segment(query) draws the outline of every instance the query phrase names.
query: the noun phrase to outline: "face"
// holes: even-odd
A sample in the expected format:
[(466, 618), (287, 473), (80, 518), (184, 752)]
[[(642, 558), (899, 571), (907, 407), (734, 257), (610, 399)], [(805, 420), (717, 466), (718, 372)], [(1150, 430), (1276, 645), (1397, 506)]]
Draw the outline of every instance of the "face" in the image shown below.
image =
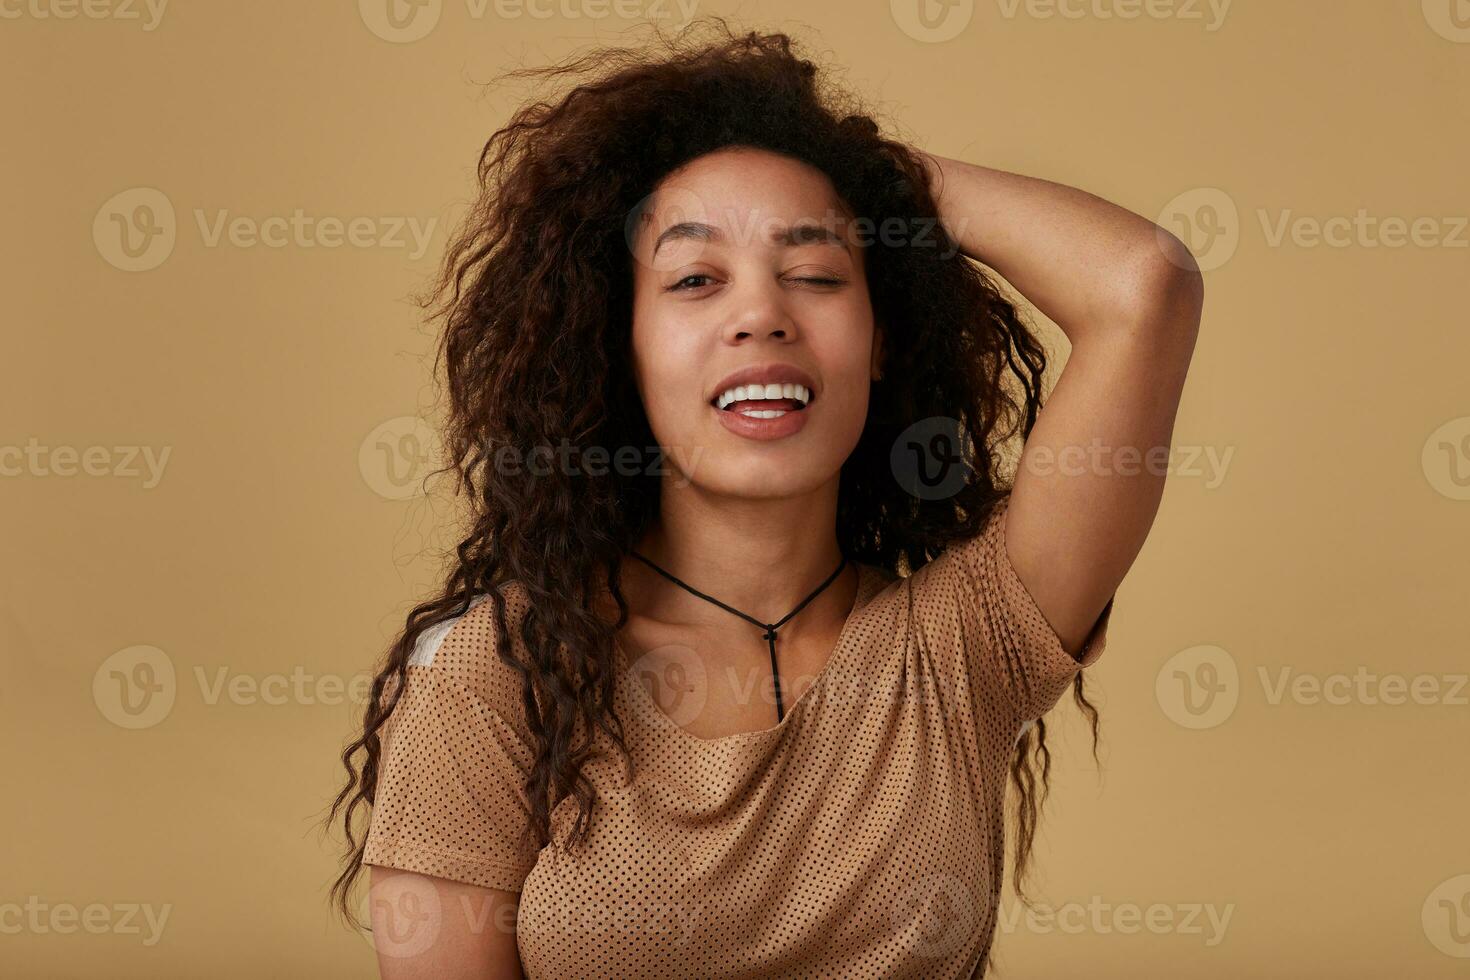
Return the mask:
[(865, 427), (870, 384), (881, 362), (881, 332), (876, 330), (859, 247), (849, 214), (826, 175), (807, 164), (761, 150), (732, 147), (699, 157), (661, 182), (629, 237), (634, 257), (633, 352), (636, 380), (653, 432), (677, 478), (709, 492), (742, 497), (784, 497), (809, 492), (834, 482)]

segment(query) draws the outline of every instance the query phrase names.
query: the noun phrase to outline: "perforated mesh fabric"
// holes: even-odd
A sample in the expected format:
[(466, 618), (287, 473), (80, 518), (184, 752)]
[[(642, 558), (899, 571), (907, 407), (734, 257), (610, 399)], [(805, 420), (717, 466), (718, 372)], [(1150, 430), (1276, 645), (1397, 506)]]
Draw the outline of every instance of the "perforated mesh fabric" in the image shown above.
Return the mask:
[[(533, 762), (516, 673), (496, 657), (491, 602), (479, 601), (448, 628), (420, 643), (389, 728), (364, 861), (521, 893), (516, 929), (523, 969), (529, 978), (816, 977), (968, 977), (979, 974), (991, 948), (1003, 871), (1003, 802), (1007, 770), (1021, 729), (1054, 706), (1079, 670), (1096, 662), (1104, 650), (1112, 600), (1099, 617), (1078, 659), (1068, 654), (1015, 573), (1004, 545), (1004, 501), (981, 531), (906, 578), (863, 564), (853, 611), (826, 665), (777, 726), (708, 740), (682, 730), (627, 670), (619, 672), (615, 702), (637, 767), (631, 786), (613, 749), (583, 770), (598, 792), (588, 845), (569, 854), (533, 844), (521, 781)], [(514, 583), (506, 589), (513, 637), (528, 598)], [(576, 813), (569, 798), (553, 812), (552, 833), (562, 840)]]

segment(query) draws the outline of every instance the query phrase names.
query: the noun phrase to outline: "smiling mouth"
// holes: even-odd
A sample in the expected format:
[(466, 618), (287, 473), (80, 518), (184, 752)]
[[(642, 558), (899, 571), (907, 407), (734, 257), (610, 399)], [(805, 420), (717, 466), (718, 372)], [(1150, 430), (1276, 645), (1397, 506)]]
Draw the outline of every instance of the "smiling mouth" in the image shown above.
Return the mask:
[(769, 419), (778, 418), (788, 413), (805, 411), (815, 397), (815, 393), (801, 384), (775, 384), (763, 385), (756, 384), (728, 389), (712, 398), (709, 403), (715, 410), (758, 419)]

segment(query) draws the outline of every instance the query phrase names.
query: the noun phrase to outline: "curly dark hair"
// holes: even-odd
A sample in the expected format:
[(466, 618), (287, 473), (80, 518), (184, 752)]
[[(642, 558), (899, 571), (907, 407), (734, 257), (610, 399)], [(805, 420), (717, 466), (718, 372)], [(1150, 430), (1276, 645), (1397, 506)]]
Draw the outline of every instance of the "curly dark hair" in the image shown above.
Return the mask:
[[(331, 896), (350, 922), (349, 894), (362, 867), (364, 845), (354, 834), (354, 811), (373, 803), (381, 758), (379, 730), (394, 708), (416, 640), (426, 629), (464, 612), (478, 593), (493, 600), (500, 657), (522, 676), (523, 703), (538, 755), (525, 788), (543, 847), (550, 842), (550, 813), (569, 793), (577, 797), (576, 839), (585, 839), (596, 795), (580, 768), (593, 753), (591, 729), (604, 731), (632, 764), (613, 703), (613, 638), (629, 616), (617, 571), (659, 506), (659, 479), (644, 474), (501, 471), (492, 456), (496, 447), (655, 446), (631, 367), (632, 261), (625, 229), (664, 176), (701, 155), (726, 147), (757, 147), (810, 164), (826, 175), (855, 215), (933, 224), (928, 247), (876, 237), (863, 247), (875, 322), (884, 329), (884, 377), (874, 385), (864, 432), (840, 473), (836, 533), (844, 555), (906, 576), (938, 556), (951, 541), (974, 537), (1011, 488), (1002, 478), (1004, 447), (1018, 433), (1028, 436), (1040, 410), (1046, 352), (986, 270), (961, 256), (941, 224), (924, 162), (907, 144), (886, 137), (853, 95), (832, 89), (784, 33), (736, 33), (715, 17), (642, 47), (602, 47), (554, 66), (516, 69), (500, 77), (577, 83), (557, 100), (528, 102), (488, 139), (478, 163), (479, 197), (448, 249), (441, 275), (420, 303), (445, 323), (434, 371), (444, 368), (447, 394), (446, 461), (470, 507), (467, 528), (440, 594), (414, 607), (375, 678), (361, 733), (342, 753), (349, 780), (330, 807), (329, 825), (340, 815), (348, 847)], [(900, 432), (916, 421), (939, 417), (958, 421), (966, 483), (946, 500), (921, 499), (895, 480), (889, 452)], [(1022, 886), (1052, 763), (1043, 720), (1021, 733), (1010, 768), (1017, 799), (1015, 891), (1029, 905)], [(530, 662), (513, 658), (502, 587), (513, 580), (524, 586), (531, 605), (518, 630)], [(614, 624), (594, 613), (598, 590), (610, 590), (621, 614)], [(1077, 674), (1073, 697), (1090, 717), (1096, 758), (1099, 719)]]

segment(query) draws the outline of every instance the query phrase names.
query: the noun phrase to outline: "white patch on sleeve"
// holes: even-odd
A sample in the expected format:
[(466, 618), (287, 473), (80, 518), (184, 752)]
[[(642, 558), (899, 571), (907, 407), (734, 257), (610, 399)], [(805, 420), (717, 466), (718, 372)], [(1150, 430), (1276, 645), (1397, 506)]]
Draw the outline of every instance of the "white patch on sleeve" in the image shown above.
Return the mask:
[[(431, 666), (439, 648), (462, 616), (456, 616), (434, 626), (420, 634), (416, 641), (414, 649), (407, 662), (407, 666)], [(468, 608), (472, 609), (489, 598), (488, 594), (479, 594), (472, 599)]]

